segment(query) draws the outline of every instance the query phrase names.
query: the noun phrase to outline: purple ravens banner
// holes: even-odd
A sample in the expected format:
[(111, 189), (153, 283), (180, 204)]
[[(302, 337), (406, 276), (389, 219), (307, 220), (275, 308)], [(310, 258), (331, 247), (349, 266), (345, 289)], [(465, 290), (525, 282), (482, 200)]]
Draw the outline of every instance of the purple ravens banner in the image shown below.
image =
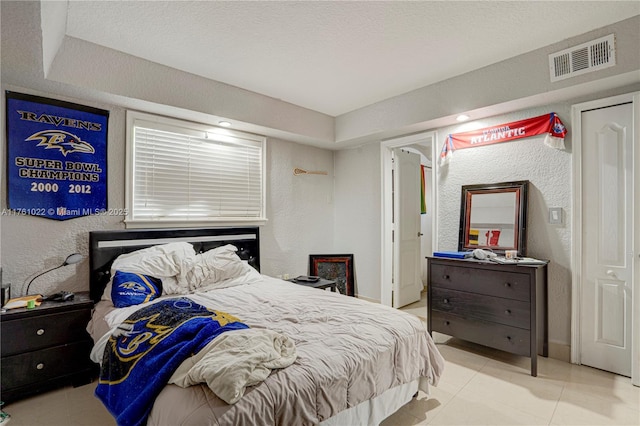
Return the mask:
[(6, 91), (8, 207), (16, 214), (26, 214), (61, 220), (105, 212), (107, 207), (107, 137), (108, 111), (65, 102)]

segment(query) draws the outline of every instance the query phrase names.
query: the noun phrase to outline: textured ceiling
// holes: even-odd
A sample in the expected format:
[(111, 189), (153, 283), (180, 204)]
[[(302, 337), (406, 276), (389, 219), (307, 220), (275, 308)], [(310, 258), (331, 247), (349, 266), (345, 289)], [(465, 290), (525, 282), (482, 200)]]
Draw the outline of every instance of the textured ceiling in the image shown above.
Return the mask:
[(556, 2), (523, 1), (513, 2), (482, 1), (472, 2), (432, 1), (418, 2), (391, 1), (385, 2), (245, 1), (170, 1), (69, 1), (66, 34), (158, 63), (279, 99), (307, 108), (334, 116), (471, 71), (615, 22), (640, 14), (640, 1)]

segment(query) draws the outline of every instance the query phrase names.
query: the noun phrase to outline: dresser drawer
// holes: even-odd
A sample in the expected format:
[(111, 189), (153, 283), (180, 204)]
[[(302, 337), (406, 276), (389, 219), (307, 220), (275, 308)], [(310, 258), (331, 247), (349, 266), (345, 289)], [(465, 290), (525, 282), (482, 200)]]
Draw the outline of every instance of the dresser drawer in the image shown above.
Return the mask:
[(436, 311), (431, 311), (431, 330), (476, 343), (512, 353), (517, 355), (530, 356), (531, 349), (530, 332), (527, 330), (495, 323), (491, 323), (477, 320), (468, 320), (455, 315)]
[(92, 345), (92, 340), (86, 340), (71, 344), (59, 346), (2, 358), (1, 372), (1, 384), (3, 393), (18, 388), (72, 375), (78, 373), (85, 373), (93, 367), (89, 355)]
[(529, 284), (530, 276), (525, 273), (509, 272), (497, 270), (459, 266), (448, 264), (440, 264), (432, 262), (430, 266), (430, 277), (429, 284), (434, 287), (439, 287), (512, 299), (530, 302), (530, 286)]
[(8, 356), (81, 340), (88, 339), (86, 327), (90, 319), (90, 309), (80, 309), (61, 313), (38, 315), (18, 320), (1, 321), (1, 351), (2, 357)]
[(449, 313), (468, 319), (478, 319), (493, 322), (525, 329), (530, 329), (531, 320), (530, 313), (530, 303), (522, 301), (489, 296), (434, 287), (431, 290), (431, 306), (433, 310)]

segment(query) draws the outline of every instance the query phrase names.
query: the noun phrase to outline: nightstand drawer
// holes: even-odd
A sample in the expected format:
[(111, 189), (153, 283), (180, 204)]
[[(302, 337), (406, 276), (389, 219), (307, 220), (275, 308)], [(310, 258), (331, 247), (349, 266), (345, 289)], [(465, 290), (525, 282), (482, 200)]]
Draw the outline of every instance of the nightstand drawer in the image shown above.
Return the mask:
[(489, 269), (468, 267), (468, 265), (462, 266), (445, 265), (434, 262), (431, 264), (430, 281), (430, 285), (434, 287), (443, 287), (463, 291), (519, 300), (527, 302), (530, 301), (530, 294), (529, 275), (524, 273), (508, 272)]
[(91, 312), (88, 308), (60, 313), (37, 315), (19, 320), (2, 321), (1, 330), (1, 353), (3, 357), (36, 350), (75, 341), (83, 340), (88, 338), (86, 327), (90, 319)]
[(476, 319), (493, 322), (525, 329), (530, 329), (531, 324), (530, 309), (530, 303), (516, 300), (483, 295), (440, 288), (434, 287), (431, 292), (431, 306), (433, 310), (454, 314), (469, 319)]
[(93, 367), (89, 360), (89, 355), (92, 345), (91, 339), (79, 342), (45, 349), (2, 358), (1, 372), (2, 393), (18, 388), (72, 375), (78, 373), (85, 373)]

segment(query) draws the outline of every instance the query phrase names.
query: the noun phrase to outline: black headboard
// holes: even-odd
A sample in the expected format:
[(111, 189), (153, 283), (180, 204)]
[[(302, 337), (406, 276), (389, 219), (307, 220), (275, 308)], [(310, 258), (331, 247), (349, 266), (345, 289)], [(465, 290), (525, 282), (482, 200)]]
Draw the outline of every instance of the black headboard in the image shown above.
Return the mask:
[(172, 242), (185, 241), (191, 243), (198, 254), (214, 248), (229, 244), (236, 246), (240, 258), (249, 262), (255, 269), (260, 270), (259, 242), (259, 227), (235, 227), (233, 228), (177, 229), (146, 229), (103, 231), (96, 231), (90, 232), (90, 297), (97, 303), (100, 299), (104, 290), (110, 278), (110, 269), (113, 262), (119, 255), (135, 251), (147, 247)]

